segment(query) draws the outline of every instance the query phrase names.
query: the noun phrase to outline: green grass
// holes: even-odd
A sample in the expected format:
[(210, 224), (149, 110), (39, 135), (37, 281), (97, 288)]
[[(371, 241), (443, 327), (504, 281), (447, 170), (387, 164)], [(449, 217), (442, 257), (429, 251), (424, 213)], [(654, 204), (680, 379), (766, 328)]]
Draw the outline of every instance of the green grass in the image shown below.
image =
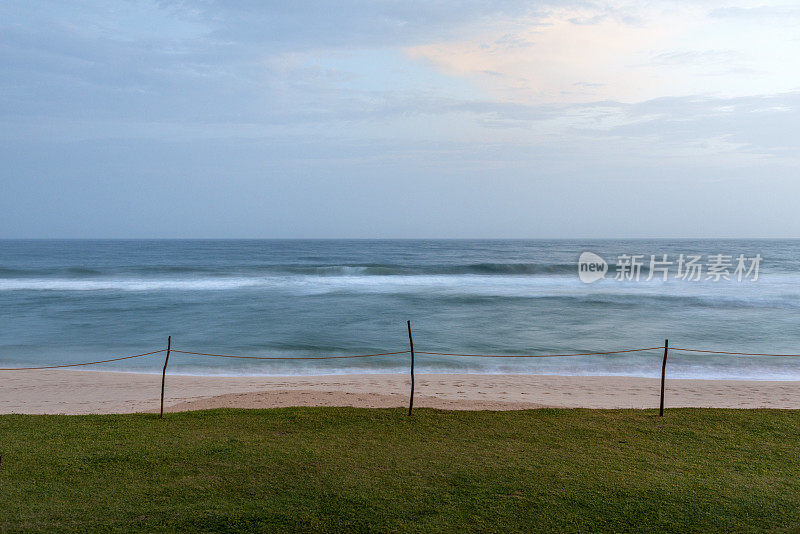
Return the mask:
[(451, 412), (420, 409), (409, 419), (401, 409), (295, 408), (268, 410), (217, 410), (167, 415), (163, 421), (152, 415), (64, 416), (0, 415), (0, 530), (139, 531), (433, 531), (757, 531), (800, 532), (800, 411), (673, 409), (660, 420), (653, 411), (619, 410), (538, 410), (507, 412)]

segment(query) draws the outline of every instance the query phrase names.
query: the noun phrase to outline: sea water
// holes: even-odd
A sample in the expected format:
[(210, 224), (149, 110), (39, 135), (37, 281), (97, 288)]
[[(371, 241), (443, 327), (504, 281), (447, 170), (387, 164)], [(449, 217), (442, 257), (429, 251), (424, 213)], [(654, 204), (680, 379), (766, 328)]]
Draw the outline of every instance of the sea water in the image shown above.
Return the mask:
[[(0, 242), (0, 367), (54, 365), (112, 358), (162, 349), (171, 335), (173, 348), (187, 351), (250, 356), (331, 356), (408, 350), (407, 320), (411, 321), (417, 351), (501, 355), (595, 352), (662, 346), (666, 338), (673, 347), (739, 352), (800, 354), (800, 240), (6, 240)], [(545, 374), (659, 376), (663, 349), (625, 354), (550, 358), (485, 358), (416, 354), (416, 370), (422, 373), (541, 373)], [(353, 359), (309, 360), (263, 360), (229, 359), (172, 353), (169, 364), (171, 373), (215, 375), (293, 375), (341, 373), (408, 372), (409, 354)], [(672, 353), (669, 358), (669, 377), (800, 380), (800, 358)], [(731, 256), (730, 279), (716, 280), (703, 271), (698, 281), (679, 278), (677, 259), (699, 256), (706, 269), (712, 255)], [(160, 372), (164, 353), (80, 369)], [(578, 276), (578, 257), (589, 250), (608, 262), (607, 276), (593, 283), (583, 283)], [(735, 271), (738, 256), (761, 257), (757, 272), (738, 280)], [(665, 281), (660, 271), (648, 281), (651, 256), (664, 257), (673, 263)], [(623, 268), (625, 254), (642, 256), (639, 281)]]

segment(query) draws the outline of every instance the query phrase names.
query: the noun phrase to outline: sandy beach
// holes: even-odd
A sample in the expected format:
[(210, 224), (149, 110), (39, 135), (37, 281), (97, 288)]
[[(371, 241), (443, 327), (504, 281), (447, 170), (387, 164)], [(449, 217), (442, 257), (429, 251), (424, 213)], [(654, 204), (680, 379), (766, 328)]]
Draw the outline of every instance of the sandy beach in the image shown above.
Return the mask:
[[(415, 407), (502, 410), (549, 407), (620, 408), (656, 408), (659, 400), (659, 379), (620, 377), (521, 375), (439, 374), (416, 376)], [(349, 406), (382, 408), (408, 406), (409, 376), (393, 374), (363, 374), (317, 376), (255, 377), (167, 376), (165, 402), (167, 412), (225, 407), (260, 408), (295, 406)], [(4, 372), (0, 380), (0, 413), (51, 414), (76, 414), (153, 412), (158, 410), (161, 376), (153, 374), (52, 370)], [(672, 380), (666, 383), (666, 407), (771, 408), (800, 409), (800, 383), (785, 381)]]

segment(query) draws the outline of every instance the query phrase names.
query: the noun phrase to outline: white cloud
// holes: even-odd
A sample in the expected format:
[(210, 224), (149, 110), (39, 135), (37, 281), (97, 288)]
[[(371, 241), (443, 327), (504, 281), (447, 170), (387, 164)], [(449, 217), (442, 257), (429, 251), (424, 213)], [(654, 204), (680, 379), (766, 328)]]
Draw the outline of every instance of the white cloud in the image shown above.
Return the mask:
[(449, 74), (462, 77), (478, 85), (491, 97), (503, 101), (524, 102), (588, 102), (602, 100), (633, 102), (661, 97), (700, 94), (726, 97), (775, 93), (800, 88), (800, 54), (796, 54), (797, 29), (793, 24), (770, 24), (742, 17), (720, 17), (719, 12), (701, 4), (681, 4), (657, 2), (630, 6), (605, 6), (551, 9), (545, 17), (499, 20), (479, 33), (461, 38), (408, 47), (406, 51), (412, 59), (427, 61)]

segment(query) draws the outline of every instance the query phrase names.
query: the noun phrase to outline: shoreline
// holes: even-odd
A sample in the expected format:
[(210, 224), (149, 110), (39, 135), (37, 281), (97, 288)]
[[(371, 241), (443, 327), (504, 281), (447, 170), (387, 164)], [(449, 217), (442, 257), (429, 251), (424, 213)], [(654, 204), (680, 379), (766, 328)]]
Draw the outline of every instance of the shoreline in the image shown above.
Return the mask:
[[(619, 376), (598, 376), (467, 374), (416, 374), (414, 406), (456, 410), (507, 410), (552, 407), (575, 408), (658, 408), (661, 379)], [(297, 406), (347, 406), (383, 408), (408, 406), (410, 383), (409, 374), (388, 374), (371, 373), (346, 375), (244, 376), (230, 377), (167, 374), (164, 405), (167, 412), (221, 408), (263, 408)], [(161, 382), (159, 374), (81, 370), (46, 370), (42, 371), (14, 371), (0, 375), (0, 414), (92, 414), (158, 412)], [(800, 381), (666, 379), (665, 408), (692, 407), (800, 409)]]
[[(168, 372), (166, 377), (190, 377), (203, 379), (281, 379), (328, 377), (369, 376), (375, 375), (405, 377), (410, 376), (407, 369), (399, 372), (386, 372), (382, 371), (349, 373), (349, 372), (336, 373), (282, 374), (218, 374), (187, 372)], [(557, 373), (491, 372), (473, 372), (469, 371), (449, 372), (420, 372), (415, 373), (416, 377), (423, 376), (481, 376), (490, 377), (539, 376), (543, 377), (554, 376), (584, 378), (620, 378), (661, 380), (657, 377), (627, 374), (585, 374), (579, 375)], [(774, 377), (760, 378), (693, 378), (668, 376), (666, 380), (696, 380), (706, 382), (756, 382), (795, 383), (800, 384), (800, 377), (783, 379)], [(132, 370), (112, 371), (91, 369), (91, 368), (78, 369), (74, 368), (55, 369), (56, 372), (63, 372), (76, 371), (82, 373), (102, 373), (127, 375), (162, 376), (162, 372), (158, 370), (150, 371)], [(52, 369), (43, 369), (49, 371)]]

